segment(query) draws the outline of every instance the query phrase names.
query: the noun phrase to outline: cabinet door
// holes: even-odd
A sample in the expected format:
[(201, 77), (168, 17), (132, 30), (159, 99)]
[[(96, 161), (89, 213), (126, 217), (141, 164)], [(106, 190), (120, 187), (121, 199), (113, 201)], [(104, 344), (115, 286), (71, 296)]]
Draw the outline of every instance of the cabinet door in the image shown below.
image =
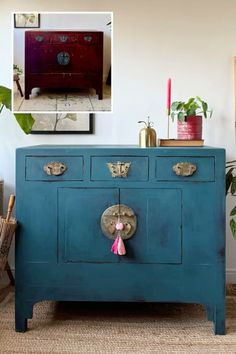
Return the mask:
[(27, 62), (31, 73), (83, 73), (90, 74), (95, 73), (102, 68), (102, 52), (96, 45), (84, 46), (80, 45), (56, 44), (51, 45), (42, 45), (34, 46), (26, 52)]
[(103, 235), (100, 225), (101, 216), (105, 209), (119, 202), (119, 190), (114, 188), (109, 189), (81, 188), (59, 188), (58, 191), (58, 248), (59, 262), (109, 262), (118, 262), (118, 257), (111, 252), (112, 241)]
[(129, 240), (125, 241), (127, 251), (127, 255), (121, 259), (125, 262), (162, 263), (181, 263), (181, 246), (182, 242), (181, 211), (181, 189), (121, 189), (120, 194), (120, 202), (132, 208), (136, 215), (137, 219), (137, 229), (134, 235)]

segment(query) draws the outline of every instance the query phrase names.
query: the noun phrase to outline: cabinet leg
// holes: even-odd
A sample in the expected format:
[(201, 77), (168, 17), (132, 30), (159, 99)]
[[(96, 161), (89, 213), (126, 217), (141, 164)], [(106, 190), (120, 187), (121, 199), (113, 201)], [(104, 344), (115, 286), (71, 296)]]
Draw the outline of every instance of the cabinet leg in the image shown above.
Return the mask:
[(220, 306), (218, 305), (216, 305), (214, 311), (214, 330), (215, 334), (222, 335), (226, 334), (225, 333), (225, 309), (224, 304)]
[(98, 95), (98, 99), (101, 100), (103, 99), (103, 86), (102, 85), (96, 88), (96, 92)]
[(25, 86), (25, 99), (28, 100), (31, 93), (31, 89), (29, 87)]
[(15, 330), (18, 332), (25, 332), (27, 329), (27, 320), (28, 318), (32, 318), (33, 312), (33, 303), (29, 302), (21, 301), (20, 300), (16, 298), (15, 305)]
[(15, 321), (15, 331), (18, 332), (23, 332), (27, 331), (27, 319), (19, 316), (20, 315), (16, 316)]

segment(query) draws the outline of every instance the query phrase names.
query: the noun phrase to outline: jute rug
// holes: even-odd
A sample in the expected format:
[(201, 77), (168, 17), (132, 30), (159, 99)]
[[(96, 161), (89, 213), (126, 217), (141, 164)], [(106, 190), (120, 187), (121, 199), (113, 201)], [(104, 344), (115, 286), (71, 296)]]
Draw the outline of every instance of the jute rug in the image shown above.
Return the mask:
[(227, 336), (214, 336), (212, 329), (212, 323), (206, 320), (205, 311), (201, 305), (183, 304), (109, 303), (43, 302), (35, 305), (33, 319), (29, 321), (29, 330), (25, 333), (15, 333), (14, 328), (14, 292), (12, 289), (0, 304), (0, 353), (18, 354), (25, 353), (80, 353), (109, 354), (156, 353), (160, 354), (171, 353), (199, 353), (236, 354), (236, 297), (232, 294), (227, 297)]

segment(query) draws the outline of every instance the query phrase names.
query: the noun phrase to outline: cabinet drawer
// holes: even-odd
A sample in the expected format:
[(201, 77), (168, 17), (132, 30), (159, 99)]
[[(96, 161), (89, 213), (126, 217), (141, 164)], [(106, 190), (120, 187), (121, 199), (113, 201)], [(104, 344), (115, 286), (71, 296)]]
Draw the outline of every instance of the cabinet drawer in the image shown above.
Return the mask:
[(78, 36), (78, 40), (79, 44), (84, 45), (91, 45), (95, 44), (102, 43), (102, 41), (103, 33), (99, 32), (101, 33), (79, 33)]
[[(161, 181), (196, 181), (215, 181), (215, 161), (214, 157), (190, 157), (186, 156), (170, 157), (165, 157), (157, 156), (156, 161), (155, 172), (156, 180)], [(190, 167), (182, 164), (180, 163), (186, 163), (190, 164)], [(192, 169), (189, 175), (185, 175), (189, 173), (188, 168)], [(173, 169), (174, 165), (177, 171), (176, 173)]]
[[(91, 157), (91, 180), (97, 181), (100, 180), (106, 181), (113, 180), (136, 181), (144, 181), (148, 180), (148, 168), (149, 164), (148, 161), (148, 157), (140, 156), (99, 156)], [(127, 173), (125, 173), (125, 169), (127, 169)]]
[(70, 43), (74, 43), (78, 42), (78, 35), (76, 34), (71, 34), (64, 32), (66, 33), (57, 33), (52, 35), (52, 43), (59, 44), (63, 43), (64, 44)]
[(31, 181), (55, 181), (78, 180), (83, 180), (83, 156), (75, 156), (71, 157), (65, 156), (26, 156), (26, 167), (25, 176), (26, 180)]
[(51, 37), (50, 33), (44, 32), (39, 32), (35, 31), (27, 32), (26, 30), (25, 35), (26, 41), (31, 44), (37, 45), (37, 46), (41, 44), (47, 44), (51, 42)]

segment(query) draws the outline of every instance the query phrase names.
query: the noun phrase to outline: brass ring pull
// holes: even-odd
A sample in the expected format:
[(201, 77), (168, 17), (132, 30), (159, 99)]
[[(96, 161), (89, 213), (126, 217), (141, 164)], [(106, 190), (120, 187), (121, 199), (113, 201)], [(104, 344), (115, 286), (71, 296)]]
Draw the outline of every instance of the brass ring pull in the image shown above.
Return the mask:
[(64, 174), (67, 169), (67, 167), (64, 163), (60, 162), (50, 162), (45, 165), (44, 165), (43, 169), (46, 173), (48, 175), (59, 176)]
[(197, 166), (189, 162), (180, 162), (173, 166), (173, 171), (174, 171), (176, 175), (181, 176), (189, 176), (193, 175), (196, 171), (197, 170)]
[(113, 178), (126, 178), (128, 175), (129, 169), (131, 165), (131, 162), (123, 162), (117, 161), (119, 162), (111, 163), (112, 162), (108, 163), (107, 162), (107, 166), (109, 170), (110, 171)]

